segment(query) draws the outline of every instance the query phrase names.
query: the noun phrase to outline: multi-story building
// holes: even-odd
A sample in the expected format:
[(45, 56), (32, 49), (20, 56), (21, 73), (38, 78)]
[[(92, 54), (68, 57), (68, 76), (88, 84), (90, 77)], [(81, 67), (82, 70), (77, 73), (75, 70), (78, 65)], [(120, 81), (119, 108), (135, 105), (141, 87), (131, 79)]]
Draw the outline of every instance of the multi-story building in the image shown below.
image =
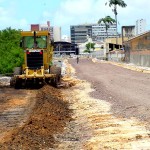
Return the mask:
[(57, 27), (55, 25), (51, 31), (53, 31), (53, 37), (54, 41), (61, 41), (61, 27)]
[(71, 38), (71, 42), (74, 43), (85, 43), (87, 40), (87, 36), (90, 36), (91, 38), (92, 34), (92, 25), (74, 25), (76, 26), (71, 26), (70, 28)]
[(141, 20), (137, 20), (136, 23), (136, 35), (140, 34), (146, 31), (146, 20), (144, 19), (139, 19)]
[(122, 26), (122, 41), (123, 43), (128, 40), (134, 37), (135, 35), (135, 26), (133, 25), (129, 26)]
[(92, 26), (92, 37), (93, 41), (104, 41), (107, 37), (108, 34), (108, 38), (115, 38), (116, 36), (116, 24), (114, 23), (115, 24), (110, 24), (108, 29), (106, 33), (106, 27), (104, 23), (100, 23), (102, 24), (96, 24)]
[(46, 30), (50, 32), (50, 38), (53, 39), (55, 40), (53, 41), (61, 41), (61, 27), (51, 26), (50, 27), (50, 23), (51, 22), (47, 21), (47, 24), (31, 24), (31, 30), (41, 31), (39, 30), (43, 31)]
[(72, 26), (70, 27), (71, 37), (71, 41), (74, 43), (85, 43), (87, 40), (87, 36), (89, 36), (94, 41), (104, 41), (107, 37), (107, 35), (108, 33), (108, 38), (112, 38), (116, 37), (116, 24), (114, 23), (115, 24), (110, 24), (109, 28), (108, 29), (108, 30), (106, 34), (106, 28), (104, 23), (100, 23), (102, 24), (96, 24), (82, 25), (78, 25)]

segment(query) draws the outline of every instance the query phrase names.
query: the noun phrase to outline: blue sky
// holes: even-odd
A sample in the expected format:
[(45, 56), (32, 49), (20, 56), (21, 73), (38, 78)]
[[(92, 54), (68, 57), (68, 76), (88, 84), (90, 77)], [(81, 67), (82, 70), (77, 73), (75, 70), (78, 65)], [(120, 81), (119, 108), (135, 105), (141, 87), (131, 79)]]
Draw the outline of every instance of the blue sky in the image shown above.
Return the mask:
[[(114, 19), (114, 15), (111, 8), (109, 6), (105, 6), (105, 3), (109, 0), (0, 0), (0, 29), (5, 29), (6, 27), (10, 27), (18, 29), (29, 30), (30, 30), (30, 24), (46, 24), (47, 21), (50, 21), (52, 26), (61, 26), (62, 30), (62, 35), (69, 35), (70, 31), (70, 25), (86, 24), (91, 23), (96, 23), (100, 17), (101, 18), (102, 18), (109, 14)], [(136, 20), (141, 18), (146, 19), (147, 23), (147, 30), (149, 30), (150, 22), (149, 20), (150, 12), (149, 10), (150, 2), (149, 0), (133, 0), (135, 1), (127, 0), (123, 0), (129, 5), (125, 8), (118, 8), (118, 10), (119, 31), (121, 30), (121, 26), (128, 25), (135, 25)]]

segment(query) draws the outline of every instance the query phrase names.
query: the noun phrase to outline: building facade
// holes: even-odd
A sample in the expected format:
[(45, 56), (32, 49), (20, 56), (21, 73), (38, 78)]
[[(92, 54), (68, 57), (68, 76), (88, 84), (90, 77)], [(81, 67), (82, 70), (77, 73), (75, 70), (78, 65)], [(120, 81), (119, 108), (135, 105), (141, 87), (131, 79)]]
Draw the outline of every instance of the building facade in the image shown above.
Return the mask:
[(87, 36), (89, 35), (91, 38), (92, 34), (92, 25), (74, 25), (76, 26), (71, 26), (70, 28), (71, 42), (74, 43), (79, 43), (77, 44), (83, 43), (87, 41)]
[(52, 33), (54, 41), (54, 42), (57, 41), (61, 41), (61, 27), (54, 26), (52, 30), (50, 30), (54, 32)]
[(61, 27), (52, 26), (48, 26), (48, 24), (44, 24), (42, 25), (41, 23), (40, 28), (40, 30), (43, 31), (43, 30), (47, 30), (51, 33), (50, 34), (51, 39), (54, 39), (54, 41), (61, 41)]
[(69, 42), (61, 41), (57, 41), (59, 42), (54, 42), (54, 54), (65, 55), (75, 54), (78, 55), (79, 53), (79, 49), (77, 44), (74, 44)]
[(146, 31), (146, 20), (144, 19), (139, 19), (141, 20), (137, 20), (136, 23), (136, 35), (142, 34), (142, 33)]
[(75, 25), (70, 27), (71, 38), (71, 42), (73, 43), (82, 44), (80, 43), (85, 43), (87, 40), (87, 36), (88, 36), (93, 39), (92, 40), (96, 42), (96, 41), (100, 42), (98, 41), (104, 41), (107, 37), (107, 32), (108, 34), (108, 38), (112, 38), (116, 37), (116, 25), (115, 23), (110, 25), (106, 34), (106, 29), (105, 24), (101, 23), (102, 24), (93, 24), (79, 25)]
[(136, 35), (135, 30), (135, 26), (133, 25), (129, 26), (122, 26), (122, 43), (123, 43), (128, 40), (132, 38)]
[(50, 27), (50, 23), (51, 22), (47, 21), (47, 24), (31, 24), (31, 31), (45, 31), (45, 30), (50, 32), (50, 38), (53, 39), (55, 40), (53, 41), (61, 41), (61, 27), (51, 26)]
[(114, 23), (109, 25), (109, 27), (106, 33), (106, 28), (104, 23), (100, 23), (102, 24), (96, 24), (92, 26), (92, 37), (93, 41), (103, 41), (107, 38), (107, 34), (108, 34), (108, 38), (115, 38), (116, 36), (116, 24)]
[(39, 24), (31, 24), (31, 31), (39, 31), (40, 29), (40, 28)]
[(125, 42), (125, 60), (128, 62), (141, 66), (150, 67), (150, 31), (148, 31), (135, 37)]

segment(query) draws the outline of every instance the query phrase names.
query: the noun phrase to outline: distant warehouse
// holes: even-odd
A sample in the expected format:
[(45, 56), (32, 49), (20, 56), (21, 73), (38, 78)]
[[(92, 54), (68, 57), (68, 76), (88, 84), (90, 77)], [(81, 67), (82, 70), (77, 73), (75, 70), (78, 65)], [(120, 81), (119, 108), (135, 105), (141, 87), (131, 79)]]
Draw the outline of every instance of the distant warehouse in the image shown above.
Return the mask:
[(150, 31), (148, 31), (135, 37), (129, 40), (124, 43), (125, 49), (125, 58), (126, 62), (128, 62), (141, 66), (150, 67)]

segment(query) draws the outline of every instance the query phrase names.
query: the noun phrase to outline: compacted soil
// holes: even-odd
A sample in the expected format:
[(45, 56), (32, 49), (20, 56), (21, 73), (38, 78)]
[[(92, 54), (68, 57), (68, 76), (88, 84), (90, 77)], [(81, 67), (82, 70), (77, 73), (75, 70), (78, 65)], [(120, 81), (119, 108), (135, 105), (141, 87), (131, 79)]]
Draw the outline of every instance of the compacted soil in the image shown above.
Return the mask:
[(62, 133), (63, 129), (67, 122), (71, 120), (71, 110), (68, 109), (68, 103), (63, 100), (63, 96), (60, 90), (47, 85), (42, 88), (38, 90), (17, 90), (9, 88), (1, 88), (0, 99), (0, 140), (0, 150), (9, 149), (21, 149), (25, 150), (32, 149), (43, 149), (54, 148), (56, 143), (57, 143), (54, 139), (53, 135), (57, 133)]
[(150, 91), (150, 74), (146, 74), (139, 72), (126, 69), (104, 62), (94, 62), (90, 59), (80, 59), (78, 65), (75, 59), (69, 60), (70, 64), (66, 62), (68, 76), (64, 80), (65, 85), (58, 89), (57, 89), (48, 85), (46, 85), (39, 89), (21, 89), (17, 90), (9, 87), (10, 86), (0, 87), (0, 150), (82, 150), (150, 150), (150, 123), (149, 119), (150, 113)]
[[(91, 93), (91, 96), (95, 98), (101, 99), (111, 103), (112, 105), (111, 109), (116, 115), (130, 118), (131, 117), (136, 117), (140, 119), (145, 121), (149, 121), (150, 119), (150, 73), (144, 73), (136, 71), (134, 71), (113, 65), (102, 61), (96, 62), (94, 62), (90, 59), (80, 59), (80, 61), (78, 65), (75, 60), (70, 61), (73, 66), (76, 70), (76, 73), (79, 79), (85, 80), (89, 82), (90, 82), (95, 91)], [(148, 126), (149, 127), (150, 123)]]

